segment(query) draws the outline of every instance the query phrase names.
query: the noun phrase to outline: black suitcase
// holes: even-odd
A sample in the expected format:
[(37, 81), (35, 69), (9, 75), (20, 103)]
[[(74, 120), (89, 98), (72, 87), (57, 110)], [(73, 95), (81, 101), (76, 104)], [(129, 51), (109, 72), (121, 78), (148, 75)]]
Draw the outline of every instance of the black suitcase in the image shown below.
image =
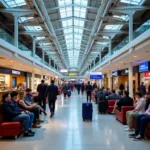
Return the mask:
[(99, 101), (98, 104), (98, 113), (104, 113), (104, 115), (107, 111), (107, 103), (104, 101)]

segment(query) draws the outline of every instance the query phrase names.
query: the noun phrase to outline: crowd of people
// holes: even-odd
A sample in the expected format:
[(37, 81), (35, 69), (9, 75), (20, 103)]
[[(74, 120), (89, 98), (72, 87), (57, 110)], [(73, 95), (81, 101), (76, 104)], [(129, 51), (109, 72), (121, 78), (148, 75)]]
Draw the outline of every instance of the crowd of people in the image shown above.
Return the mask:
[[(115, 90), (110, 91), (110, 88), (103, 88), (99, 89), (96, 83), (92, 84), (91, 85), (89, 81), (86, 85), (83, 81), (83, 83), (76, 83), (78, 84), (70, 83), (62, 83), (62, 90), (65, 98), (71, 96), (71, 91), (75, 91), (73, 90), (76, 89), (78, 94), (83, 93), (81, 94), (87, 93), (87, 101), (91, 102), (92, 96), (91, 98), (92, 93), (94, 95), (95, 103), (98, 104), (98, 113), (107, 113), (108, 101), (111, 100), (116, 100), (112, 114), (116, 113), (116, 110), (121, 111), (123, 106), (134, 106), (134, 110), (127, 111), (126, 115), (127, 125), (124, 129), (126, 131), (134, 131), (134, 133), (128, 135), (130, 138), (134, 138), (134, 140), (139, 140), (144, 139), (144, 135), (147, 123), (150, 123), (150, 92), (146, 92), (143, 86), (145, 85), (141, 84), (138, 89), (139, 91), (135, 93), (134, 98), (131, 98), (128, 91), (123, 90), (123, 86), (117, 94)], [(33, 94), (31, 89), (29, 88), (26, 89), (23, 99), (18, 98), (18, 92), (14, 91), (10, 93), (3, 94), (2, 99), (2, 103), (0, 106), (0, 112), (3, 116), (5, 121), (18, 121), (23, 123), (24, 131), (24, 136), (34, 136), (35, 132), (32, 131), (32, 128), (41, 128), (40, 123), (44, 121), (40, 119), (40, 114), (42, 113), (47, 116), (46, 109), (46, 99), (48, 102), (49, 108), (51, 113), (50, 117), (53, 117), (55, 110), (55, 103), (59, 92), (57, 87), (54, 83), (54, 79), (49, 86), (44, 83), (43, 79), (37, 88), (38, 96), (38, 103), (35, 103)], [(136, 121), (136, 126), (134, 125)]]
[(49, 108), (51, 113), (50, 117), (52, 117), (54, 115), (55, 109), (55, 102), (57, 98), (58, 92), (58, 88), (55, 84), (54, 86), (54, 80), (51, 81), (51, 85), (47, 86), (48, 85), (44, 84), (44, 79), (43, 81), (42, 79), (41, 84), (39, 84), (37, 88), (38, 96), (38, 103), (35, 103), (34, 100), (34, 95), (32, 94), (32, 90), (28, 88), (26, 90), (23, 99), (20, 99), (18, 95), (18, 92), (14, 91), (10, 93), (4, 93), (2, 97), (2, 103), (0, 106), (0, 112), (3, 116), (4, 117), (4, 121), (8, 121), (13, 122), (18, 121), (23, 123), (24, 132), (23, 136), (28, 137), (34, 136), (35, 132), (32, 131), (32, 128), (39, 128), (41, 127), (39, 124), (44, 121), (40, 119), (40, 114), (43, 113), (45, 114), (43, 115), (47, 115), (46, 110), (46, 100), (48, 100)]

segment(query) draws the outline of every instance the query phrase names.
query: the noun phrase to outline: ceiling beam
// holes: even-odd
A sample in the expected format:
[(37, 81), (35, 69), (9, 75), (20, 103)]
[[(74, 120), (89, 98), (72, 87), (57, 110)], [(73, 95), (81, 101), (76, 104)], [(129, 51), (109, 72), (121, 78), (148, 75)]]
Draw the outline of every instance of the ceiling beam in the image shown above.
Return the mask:
[(57, 20), (53, 20), (52, 23), (56, 23), (69, 20), (74, 19), (80, 20), (88, 22), (92, 24), (94, 23), (94, 20), (90, 20), (85, 18), (77, 17), (73, 16), (73, 17), (62, 18)]
[(34, 36), (48, 36), (48, 33), (45, 31), (22, 31), (18, 33), (21, 34)]
[(47, 10), (49, 14), (51, 11), (52, 11), (64, 8), (71, 7), (79, 7), (83, 8), (90, 9), (97, 11), (99, 9), (96, 7), (88, 6), (76, 4), (68, 4), (70, 5), (65, 5), (56, 7), (48, 8)]
[(82, 29), (88, 31), (92, 32), (91, 31), (90, 29), (78, 26), (67, 26), (69, 27), (60, 28), (56, 28), (54, 29), (56, 32), (59, 31), (72, 28)]
[(112, 7), (108, 10), (110, 11), (122, 13), (128, 14), (134, 11), (143, 10), (145, 10), (150, 9), (150, 6), (121, 6), (119, 7)]
[(128, 31), (118, 30), (103, 30), (99, 32), (98, 35), (104, 35), (108, 36), (114, 34), (128, 34)]
[(71, 33), (73, 32), (69, 33), (68, 33), (64, 35), (61, 35), (57, 36), (58, 38), (65, 37), (67, 35), (73, 34), (76, 35), (80, 35), (84, 37), (89, 37), (89, 35), (79, 33), (75, 32)]

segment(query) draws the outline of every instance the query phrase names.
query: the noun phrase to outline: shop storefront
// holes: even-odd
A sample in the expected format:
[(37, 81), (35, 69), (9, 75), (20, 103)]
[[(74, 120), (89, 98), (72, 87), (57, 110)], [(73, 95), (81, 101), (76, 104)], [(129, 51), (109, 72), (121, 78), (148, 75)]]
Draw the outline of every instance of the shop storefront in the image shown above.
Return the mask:
[(26, 90), (27, 84), (26, 79), (27, 75), (27, 74), (28, 73), (17, 70), (6, 68), (0, 67), (0, 99), (1, 97), (4, 92), (11, 91), (15, 90), (24, 92), (25, 88)]
[(48, 84), (49, 86), (50, 82), (50, 77), (49, 77), (45, 75), (43, 75), (43, 79), (45, 80), (45, 84)]
[(41, 82), (41, 75), (37, 74), (35, 74), (34, 81), (34, 90), (32, 91), (37, 91), (37, 88), (38, 84), (42, 83)]
[(101, 84), (101, 88), (104, 87), (104, 88), (108, 88), (108, 79), (106, 74), (104, 74), (102, 75)]
[(139, 85), (142, 81), (146, 87), (147, 92), (148, 91), (148, 87), (150, 84), (150, 69), (149, 65), (150, 67), (149, 62), (143, 62), (145, 63), (141, 63), (139, 66)]

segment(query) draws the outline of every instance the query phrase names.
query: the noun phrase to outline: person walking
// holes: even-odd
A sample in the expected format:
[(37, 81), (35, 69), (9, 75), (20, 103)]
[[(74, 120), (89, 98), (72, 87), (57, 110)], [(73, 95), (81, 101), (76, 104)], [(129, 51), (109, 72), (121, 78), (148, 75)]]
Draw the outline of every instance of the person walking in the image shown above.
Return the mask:
[[(88, 103), (88, 99), (91, 103), (91, 98), (92, 86), (88, 80), (88, 83), (86, 87), (87, 97), (87, 101)], [(90, 99), (89, 100), (89, 98), (90, 98)]]
[(38, 96), (38, 103), (46, 112), (46, 104), (45, 93), (47, 89), (47, 86), (44, 82), (46, 81), (42, 80), (41, 79), (41, 84), (39, 84), (37, 88)]
[(54, 114), (55, 110), (55, 103), (57, 98), (58, 92), (58, 88), (55, 84), (54, 86), (55, 81), (53, 80), (52, 79), (51, 83), (50, 87), (49, 85), (46, 91), (45, 98), (48, 97), (49, 108), (50, 110), (51, 115), (49, 116), (52, 118)]
[(65, 82), (62, 87), (63, 93), (64, 94), (64, 98), (66, 98), (67, 92), (67, 86)]
[(81, 90), (83, 96), (85, 88), (84, 82), (81, 84)]
[(81, 86), (81, 84), (79, 82), (77, 85), (78, 96), (80, 94)]

